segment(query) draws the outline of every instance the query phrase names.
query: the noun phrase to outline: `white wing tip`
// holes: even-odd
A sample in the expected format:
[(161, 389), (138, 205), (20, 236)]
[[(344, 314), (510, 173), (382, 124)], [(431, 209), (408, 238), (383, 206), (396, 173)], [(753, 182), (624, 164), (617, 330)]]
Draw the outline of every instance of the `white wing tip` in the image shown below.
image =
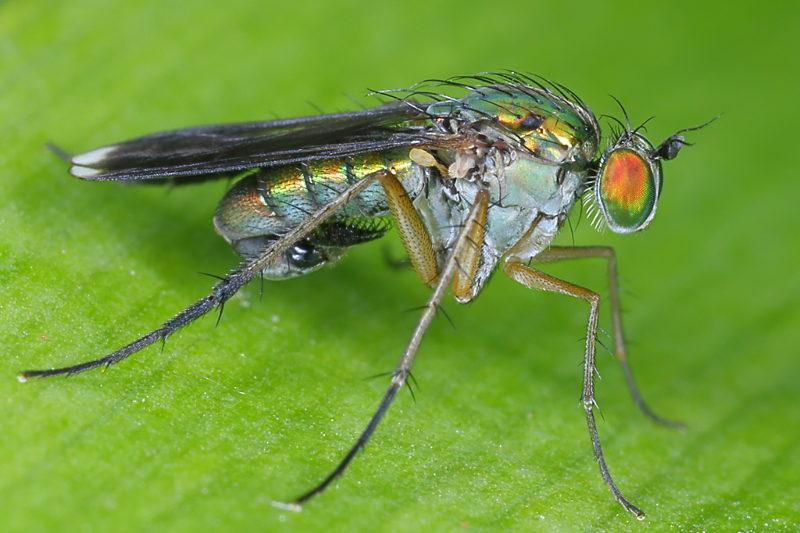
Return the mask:
[(71, 162), (78, 167), (89, 166), (94, 166), (102, 161), (113, 151), (118, 147), (115, 145), (103, 147), (72, 157)]
[(97, 169), (83, 166), (72, 166), (70, 169), (70, 174), (75, 177), (83, 179), (86, 179), (94, 177), (102, 173), (102, 170)]

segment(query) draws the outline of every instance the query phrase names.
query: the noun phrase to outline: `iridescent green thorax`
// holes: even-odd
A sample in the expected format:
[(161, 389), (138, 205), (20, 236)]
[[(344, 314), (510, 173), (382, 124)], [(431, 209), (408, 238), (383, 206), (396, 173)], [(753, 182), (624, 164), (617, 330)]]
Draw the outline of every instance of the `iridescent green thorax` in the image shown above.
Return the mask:
[(479, 88), (459, 100), (448, 100), (432, 104), (426, 110), (433, 118), (434, 124), (464, 138), (462, 146), (451, 150), (438, 150), (437, 155), (449, 168), (452, 193), (443, 198), (439, 189), (415, 200), (420, 212), (424, 216), (435, 243), (440, 245), (443, 261), (467, 212), (480, 190), (489, 190), (491, 203), (485, 224), (481, 261), (472, 277), (471, 285), (456, 299), (461, 302), (469, 301), (477, 296), (499, 263), (511, 257), (524, 262), (547, 248), (563, 223), (586, 183), (599, 140), (598, 126), (592, 112), (579, 103), (541, 88), (512, 84)]
[[(542, 89), (520, 85), (505, 85), (496, 87), (484, 87), (471, 93), (457, 102), (443, 102), (432, 105), (427, 110), (435, 115), (450, 116), (457, 114), (474, 123), (489, 122), (502, 126), (534, 157), (555, 162), (561, 162), (572, 157), (588, 160), (593, 158), (599, 142), (599, 130), (596, 120), (590, 110), (578, 102), (574, 102)], [(574, 153), (574, 147), (580, 147), (580, 153)]]

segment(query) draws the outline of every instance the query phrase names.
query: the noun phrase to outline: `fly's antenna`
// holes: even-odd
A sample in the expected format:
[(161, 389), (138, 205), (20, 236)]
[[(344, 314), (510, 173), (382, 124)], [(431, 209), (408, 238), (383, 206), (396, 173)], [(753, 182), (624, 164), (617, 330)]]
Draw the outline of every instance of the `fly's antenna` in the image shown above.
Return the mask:
[(679, 135), (686, 132), (695, 131), (702, 129), (709, 125), (721, 117), (724, 113), (719, 113), (704, 123), (698, 126), (690, 127), (682, 129), (677, 131), (674, 135)]
[(691, 146), (692, 143), (687, 142), (681, 134), (687, 132), (696, 131), (705, 127), (721, 116), (721, 113), (706, 122), (698, 126), (681, 129), (669, 137), (657, 148), (651, 153), (651, 158), (658, 159), (670, 160), (675, 158), (680, 150), (684, 146)]

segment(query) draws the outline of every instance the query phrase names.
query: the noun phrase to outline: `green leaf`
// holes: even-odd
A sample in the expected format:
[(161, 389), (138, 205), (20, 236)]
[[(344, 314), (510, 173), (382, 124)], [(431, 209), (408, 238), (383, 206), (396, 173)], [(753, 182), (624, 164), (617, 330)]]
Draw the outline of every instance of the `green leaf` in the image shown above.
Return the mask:
[[(797, 350), (800, 318), (795, 200), (800, 192), (796, 154), (796, 7), (745, 9), (688, 2), (579, 5), (523, 2), (384, 3), (134, 2), (0, 2), (0, 354), (0, 531), (172, 531), (795, 531), (800, 529), (800, 423)], [(640, 524), (614, 501), (596, 470), (579, 400), (586, 304), (555, 295), (536, 294), (498, 276), (472, 306), (445, 305), (457, 328), (437, 319), (426, 337), (414, 372), (420, 386), (415, 403), (404, 391), (365, 450), (342, 478), (298, 515), (270, 505), (296, 497), (326, 476), (362, 430), (387, 385), (386, 378), (364, 379), (393, 368), (417, 318), (416, 308), (428, 294), (411, 272), (386, 268), (382, 246), (403, 253), (396, 237), (361, 247), (338, 266), (294, 281), (249, 285), (227, 305), (219, 327), (212, 316), (107, 371), (19, 384), (13, 377), (21, 369), (66, 365), (101, 356), (151, 329), (207, 292), (212, 282), (196, 272), (224, 273), (238, 261), (209, 223), (227, 182), (172, 189), (81, 182), (67, 177), (64, 163), (42, 149), (49, 140), (74, 153), (149, 132), (200, 124), (288, 117), (355, 108), (349, 96), (436, 78), (510, 67), (537, 72), (578, 91), (597, 114), (621, 114), (607, 93), (621, 99), (635, 124), (655, 114), (647, 135), (656, 140), (725, 112), (714, 124), (686, 136), (693, 145), (665, 165), (665, 186), (656, 220), (647, 231), (630, 237), (595, 233), (584, 220), (559, 242), (615, 245), (619, 255), (632, 364), (648, 401), (661, 413), (687, 421), (686, 433), (653, 426), (632, 405), (616, 362), (600, 352), (599, 429), (610, 468), (623, 493), (649, 514)], [(546, 271), (606, 293), (602, 261), (550, 266)]]

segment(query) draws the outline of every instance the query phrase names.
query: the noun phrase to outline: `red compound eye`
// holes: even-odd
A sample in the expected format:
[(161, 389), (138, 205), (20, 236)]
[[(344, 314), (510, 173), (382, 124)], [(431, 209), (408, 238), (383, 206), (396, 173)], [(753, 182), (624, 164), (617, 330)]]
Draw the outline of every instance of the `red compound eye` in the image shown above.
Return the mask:
[(621, 233), (629, 233), (643, 228), (649, 221), (654, 211), (658, 194), (658, 184), (650, 162), (640, 152), (626, 148), (619, 148), (609, 151), (602, 162), (599, 172), (596, 193), (608, 223), (613, 231)]

